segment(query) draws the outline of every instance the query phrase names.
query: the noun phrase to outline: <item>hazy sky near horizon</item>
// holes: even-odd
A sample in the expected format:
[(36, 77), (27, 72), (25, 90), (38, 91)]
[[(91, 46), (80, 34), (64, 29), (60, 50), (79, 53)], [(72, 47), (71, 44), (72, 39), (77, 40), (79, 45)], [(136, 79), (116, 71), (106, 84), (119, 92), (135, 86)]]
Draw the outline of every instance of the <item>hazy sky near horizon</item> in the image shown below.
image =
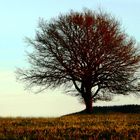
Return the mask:
[[(140, 43), (140, 6), (140, 0), (58, 0), (60, 1), (54, 0), (0, 0), (0, 116), (55, 116), (72, 112), (77, 111), (85, 107), (77, 102), (79, 101), (76, 98), (61, 94), (60, 90), (53, 91), (49, 90), (44, 93), (39, 94), (35, 95), (33, 93), (29, 93), (29, 91), (24, 91), (24, 84), (16, 82), (15, 73), (16, 67), (23, 67), (27, 64), (25, 51), (29, 48), (25, 42), (25, 37), (29, 37), (34, 38), (36, 28), (37, 29), (39, 18), (43, 18), (47, 20), (57, 17), (60, 13), (64, 14), (68, 12), (72, 9), (80, 12), (83, 8), (87, 8), (97, 10), (100, 8), (110, 13), (118, 19), (121, 23), (123, 28), (129, 35), (135, 37), (136, 41)], [(114, 102), (106, 103), (106, 105), (111, 104), (125, 104), (134, 103), (132, 104), (140, 103), (140, 99), (137, 99), (133, 97), (127, 98), (115, 99)], [(97, 105), (103, 105), (100, 101)], [(49, 94), (45, 93), (49, 92)]]

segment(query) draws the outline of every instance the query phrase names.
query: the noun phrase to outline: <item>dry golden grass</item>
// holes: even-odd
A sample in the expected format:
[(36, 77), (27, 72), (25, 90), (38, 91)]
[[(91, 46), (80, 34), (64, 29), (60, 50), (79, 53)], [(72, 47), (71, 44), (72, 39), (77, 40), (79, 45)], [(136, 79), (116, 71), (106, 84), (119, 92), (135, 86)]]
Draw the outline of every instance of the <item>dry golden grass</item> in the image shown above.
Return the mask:
[(99, 114), (97, 115), (76, 115), (66, 116), (58, 118), (0, 118), (0, 140), (56, 140), (54, 139), (67, 140), (140, 140), (140, 114)]

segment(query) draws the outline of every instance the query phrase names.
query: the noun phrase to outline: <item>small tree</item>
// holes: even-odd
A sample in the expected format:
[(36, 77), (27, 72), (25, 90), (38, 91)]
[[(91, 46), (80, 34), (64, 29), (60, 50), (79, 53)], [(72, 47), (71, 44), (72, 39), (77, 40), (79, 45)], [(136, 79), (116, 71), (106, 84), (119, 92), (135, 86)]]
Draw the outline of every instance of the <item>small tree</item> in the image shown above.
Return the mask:
[(68, 85), (75, 88), (78, 92), (74, 95), (79, 95), (83, 99), (86, 106), (86, 111), (91, 114), (92, 110), (92, 102), (96, 100), (110, 100), (113, 94), (120, 94), (127, 95), (135, 92), (139, 90), (137, 84), (136, 80), (135, 73), (139, 67), (140, 58), (140, 54), (137, 50), (135, 40), (131, 38), (125, 33), (121, 30), (119, 22), (114, 18), (110, 15), (102, 12), (97, 13), (89, 10), (82, 12), (74, 12), (72, 11), (68, 14), (64, 15), (60, 15), (57, 19), (53, 19), (49, 22), (42, 20), (39, 23), (39, 28), (36, 34), (35, 39), (28, 39), (29, 44), (33, 46), (33, 52), (28, 55), (31, 66), (28, 70), (18, 69), (18, 79), (29, 83), (29, 87), (36, 86), (40, 86), (44, 88), (52, 87), (56, 87), (62, 85)]

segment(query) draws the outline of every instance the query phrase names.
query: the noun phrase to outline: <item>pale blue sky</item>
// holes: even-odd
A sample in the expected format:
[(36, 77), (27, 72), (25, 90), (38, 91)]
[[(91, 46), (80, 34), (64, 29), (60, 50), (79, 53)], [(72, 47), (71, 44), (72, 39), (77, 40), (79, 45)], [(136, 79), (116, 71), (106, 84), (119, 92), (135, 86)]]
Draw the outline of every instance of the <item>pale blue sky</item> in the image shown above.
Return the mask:
[[(73, 98), (68, 96), (60, 95), (59, 100), (56, 101), (58, 103), (54, 103), (55, 101), (55, 97), (58, 98), (59, 93), (54, 95), (53, 97), (45, 94), (37, 95), (34, 97), (29, 96), (28, 91), (24, 91), (23, 85), (16, 82), (15, 77), (14, 70), (15, 72), (16, 67), (23, 67), (26, 63), (26, 57), (25, 52), (28, 48), (24, 41), (25, 36), (34, 37), (35, 31), (37, 27), (39, 17), (43, 17), (45, 19), (49, 20), (52, 18), (56, 17), (61, 13), (68, 13), (71, 9), (80, 11), (84, 8), (89, 8), (95, 10), (100, 8), (110, 13), (116, 17), (122, 24), (123, 29), (125, 29), (128, 34), (136, 38), (137, 42), (140, 42), (140, 0), (58, 0), (0, 0), (0, 105), (1, 115), (5, 114), (10, 115), (9, 112), (16, 112), (10, 114), (15, 115), (17, 114), (20, 115), (20, 107), (28, 112), (24, 113), (27, 115), (31, 115), (27, 113), (35, 109), (37, 105), (35, 102), (39, 96), (38, 104), (44, 102), (47, 108), (51, 103), (51, 102), (47, 103), (48, 98), (52, 102), (54, 109), (55, 113), (53, 114), (62, 114), (57, 112), (58, 108), (56, 108), (60, 105), (63, 113), (71, 112), (70, 108), (75, 106), (75, 110), (72, 111), (76, 111), (84, 107), (77, 103), (79, 102)], [(131, 102), (132, 103), (136, 103), (140, 101), (140, 100), (133, 99), (133, 101), (124, 101), (127, 103)], [(8, 107), (12, 104), (13, 108), (11, 111)], [(67, 102), (69, 102), (66, 107), (65, 101), (63, 104), (64, 99)], [(124, 99), (118, 102), (123, 104)], [(25, 108), (30, 105), (30, 110)], [(44, 100), (44, 96), (46, 96), (46, 101)], [(41, 113), (35, 113), (41, 116)], [(29, 103), (30, 99), (32, 102), (32, 104)], [(41, 105), (39, 110), (43, 108)], [(49, 112), (49, 110), (45, 112)], [(33, 111), (32, 115), (34, 115)]]

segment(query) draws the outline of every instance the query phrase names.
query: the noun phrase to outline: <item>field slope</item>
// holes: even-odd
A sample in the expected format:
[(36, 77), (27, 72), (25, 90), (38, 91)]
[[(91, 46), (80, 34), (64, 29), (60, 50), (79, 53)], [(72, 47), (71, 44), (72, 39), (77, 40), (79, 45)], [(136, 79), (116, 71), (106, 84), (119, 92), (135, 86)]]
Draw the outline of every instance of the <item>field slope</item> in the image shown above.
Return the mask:
[(88, 115), (82, 114), (64, 116), (57, 118), (0, 118), (0, 140), (129, 140), (140, 140), (140, 113), (122, 113), (114, 112), (116, 113), (111, 112), (113, 113), (100, 113)]

